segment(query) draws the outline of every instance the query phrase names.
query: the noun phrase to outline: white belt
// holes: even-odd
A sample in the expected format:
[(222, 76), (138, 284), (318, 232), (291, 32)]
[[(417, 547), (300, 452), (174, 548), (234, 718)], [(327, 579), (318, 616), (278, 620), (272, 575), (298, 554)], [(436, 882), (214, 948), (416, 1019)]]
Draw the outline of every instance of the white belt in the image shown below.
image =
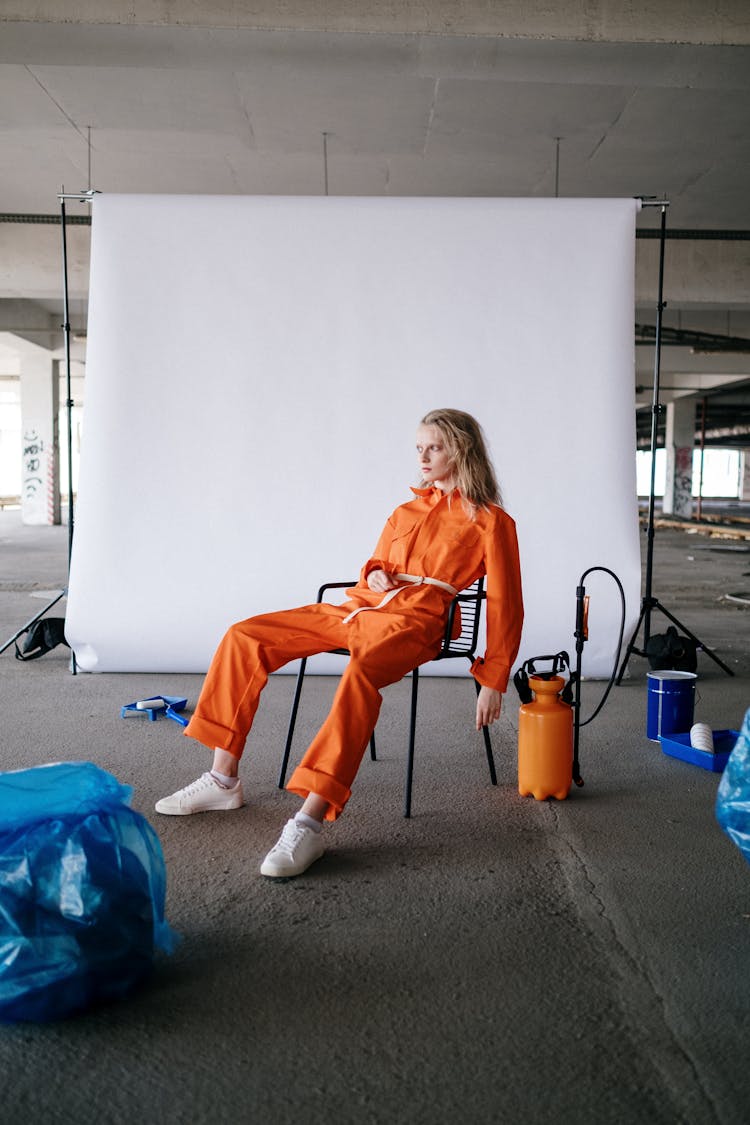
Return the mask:
[[(426, 584), (436, 586), (455, 596), (459, 591), (451, 585), (435, 578), (398, 573), (394, 577), (405, 584), (418, 585)], [(390, 602), (395, 596), (407, 587), (403, 585), (395, 587), (388, 591), (380, 602), (374, 606), (362, 606), (354, 610), (343, 619), (343, 623), (347, 624), (358, 614), (363, 611), (380, 609)]]

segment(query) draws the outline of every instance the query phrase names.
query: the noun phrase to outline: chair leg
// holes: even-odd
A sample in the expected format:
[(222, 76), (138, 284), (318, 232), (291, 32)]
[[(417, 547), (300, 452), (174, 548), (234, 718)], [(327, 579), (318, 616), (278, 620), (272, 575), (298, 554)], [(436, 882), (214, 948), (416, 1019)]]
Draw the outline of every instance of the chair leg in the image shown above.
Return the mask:
[(491, 784), (497, 786), (497, 778), (493, 753), (488, 726), (484, 726), (482, 729), (484, 737), (487, 758), (490, 775)]
[(408, 819), (411, 815), (411, 803), (416, 723), (419, 677), (419, 669), (415, 668), (412, 673), (411, 711), (410, 716), (409, 744), (407, 762), (407, 771), (404, 808), (404, 817)]
[[(306, 668), (307, 658), (301, 658), (290, 716), (286, 741), (278, 781), (278, 788), (283, 789), (285, 782), (296, 723), (302, 688)], [(376, 747), (374, 730), (370, 739), (370, 755), (372, 761), (376, 761)]]
[[(484, 725), (482, 729), (491, 781), (491, 785), (497, 785), (497, 778), (493, 753), (488, 726)], [(479, 683), (475, 680), (475, 684), (477, 696), (479, 695), (480, 689)]]
[(278, 782), (278, 788), (283, 789), (291, 750), (302, 687), (306, 666), (307, 658), (303, 658), (300, 663), (291, 712), (287, 736)]

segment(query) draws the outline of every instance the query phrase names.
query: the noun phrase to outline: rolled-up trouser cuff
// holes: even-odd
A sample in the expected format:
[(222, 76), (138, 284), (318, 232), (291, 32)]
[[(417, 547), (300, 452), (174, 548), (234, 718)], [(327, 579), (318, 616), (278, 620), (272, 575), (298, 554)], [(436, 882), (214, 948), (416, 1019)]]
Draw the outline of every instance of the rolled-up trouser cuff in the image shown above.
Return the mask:
[(311, 793), (318, 795), (328, 802), (328, 808), (325, 814), (325, 820), (337, 820), (351, 796), (351, 789), (343, 785), (333, 777), (328, 774), (299, 765), (295, 770), (286, 786), (287, 790), (305, 798)]
[(218, 748), (226, 751), (237, 759), (241, 758), (247, 736), (236, 732), (222, 725), (207, 719), (194, 715), (183, 732), (186, 736), (196, 739), (209, 748), (214, 749)]

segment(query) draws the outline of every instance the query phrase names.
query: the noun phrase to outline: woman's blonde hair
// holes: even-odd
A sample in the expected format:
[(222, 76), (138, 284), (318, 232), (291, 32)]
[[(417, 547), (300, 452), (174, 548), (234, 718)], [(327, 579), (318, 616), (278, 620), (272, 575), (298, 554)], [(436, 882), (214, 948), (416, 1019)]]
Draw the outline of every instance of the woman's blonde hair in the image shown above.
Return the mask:
[(446, 408), (429, 411), (422, 420), (421, 425), (434, 426), (441, 432), (448, 453), (455, 464), (454, 479), (462, 497), (472, 514), (479, 508), (486, 508), (491, 504), (502, 506), (501, 492), (488, 451), (485, 436), (479, 423), (469, 414), (458, 410)]

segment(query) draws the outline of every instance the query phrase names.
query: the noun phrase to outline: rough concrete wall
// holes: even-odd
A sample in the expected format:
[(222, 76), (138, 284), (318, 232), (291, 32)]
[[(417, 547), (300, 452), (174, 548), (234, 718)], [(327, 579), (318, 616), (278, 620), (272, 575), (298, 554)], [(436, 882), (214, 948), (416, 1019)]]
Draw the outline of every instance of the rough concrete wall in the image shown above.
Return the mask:
[[(721, 240), (673, 240), (667, 242), (665, 249), (665, 287), (668, 291), (670, 301), (676, 303), (700, 303), (706, 301), (726, 306), (743, 308), (750, 304), (750, 242)], [(658, 293), (658, 280), (659, 244), (657, 240), (639, 240), (637, 244), (636, 269), (636, 292), (638, 301), (655, 301)]]
[(341, 32), (493, 36), (567, 40), (709, 44), (750, 44), (750, 6), (746, 0), (569, 0), (564, 4), (551, 5), (548, 0), (422, 0), (279, 0), (250, 3), (239, 0), (134, 0), (126, 5), (116, 0), (0, 0), (0, 20), (60, 23), (98, 23), (109, 24), (334, 31)]

